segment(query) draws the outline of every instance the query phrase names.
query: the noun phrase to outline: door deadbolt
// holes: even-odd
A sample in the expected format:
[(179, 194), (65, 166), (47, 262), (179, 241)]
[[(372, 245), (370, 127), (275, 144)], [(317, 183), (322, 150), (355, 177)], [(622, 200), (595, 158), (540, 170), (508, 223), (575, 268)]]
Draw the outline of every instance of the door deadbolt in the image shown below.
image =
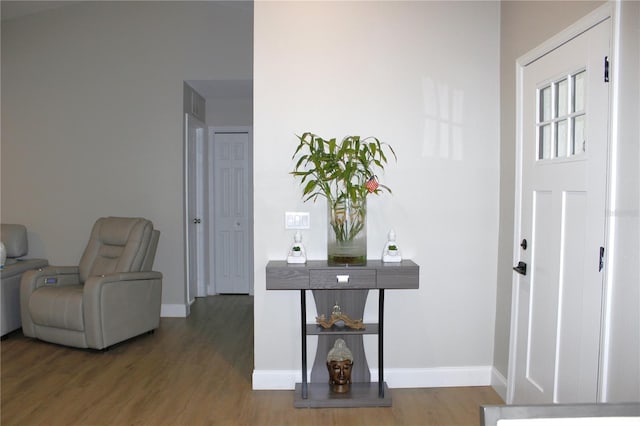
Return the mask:
[(524, 251), (525, 250), (526, 250), (528, 246), (527, 240), (525, 239), (523, 239), (520, 245)]

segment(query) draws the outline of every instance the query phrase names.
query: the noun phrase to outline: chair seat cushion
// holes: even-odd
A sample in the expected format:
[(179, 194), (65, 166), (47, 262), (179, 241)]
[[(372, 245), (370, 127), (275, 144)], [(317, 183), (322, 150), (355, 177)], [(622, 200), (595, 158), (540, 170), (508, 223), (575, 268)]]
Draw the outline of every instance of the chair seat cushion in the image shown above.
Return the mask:
[(67, 329), (79, 331), (84, 331), (83, 308), (83, 285), (72, 285), (70, 286), (61, 286), (41, 287), (33, 292), (29, 301), (29, 305), (32, 321), (37, 325)]

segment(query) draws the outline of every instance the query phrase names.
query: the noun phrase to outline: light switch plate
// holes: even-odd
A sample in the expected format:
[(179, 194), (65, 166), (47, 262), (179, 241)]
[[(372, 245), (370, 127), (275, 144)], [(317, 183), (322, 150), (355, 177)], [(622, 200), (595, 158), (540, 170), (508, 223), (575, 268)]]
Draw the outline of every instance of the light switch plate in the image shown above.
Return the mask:
[(310, 212), (285, 212), (285, 229), (310, 229)]

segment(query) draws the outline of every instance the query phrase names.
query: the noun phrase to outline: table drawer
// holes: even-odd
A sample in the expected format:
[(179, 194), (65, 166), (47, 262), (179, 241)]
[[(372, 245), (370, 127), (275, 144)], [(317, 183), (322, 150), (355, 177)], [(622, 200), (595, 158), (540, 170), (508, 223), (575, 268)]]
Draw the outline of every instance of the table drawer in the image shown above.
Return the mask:
[(349, 288), (376, 288), (376, 270), (341, 269), (313, 270), (310, 271), (310, 289), (326, 289)]
[(419, 285), (419, 266), (412, 263), (405, 262), (401, 265), (397, 264), (386, 264), (377, 270), (377, 287), (383, 289), (418, 289)]
[(266, 269), (266, 286), (267, 290), (284, 290), (305, 289), (309, 289), (309, 275), (308, 271), (303, 264), (285, 265), (268, 265)]

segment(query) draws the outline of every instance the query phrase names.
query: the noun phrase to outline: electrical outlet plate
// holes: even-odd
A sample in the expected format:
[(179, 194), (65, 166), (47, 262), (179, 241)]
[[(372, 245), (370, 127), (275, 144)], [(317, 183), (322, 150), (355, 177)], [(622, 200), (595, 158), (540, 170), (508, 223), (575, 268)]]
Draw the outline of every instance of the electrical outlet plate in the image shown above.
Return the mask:
[(310, 229), (310, 212), (285, 212), (285, 229)]

